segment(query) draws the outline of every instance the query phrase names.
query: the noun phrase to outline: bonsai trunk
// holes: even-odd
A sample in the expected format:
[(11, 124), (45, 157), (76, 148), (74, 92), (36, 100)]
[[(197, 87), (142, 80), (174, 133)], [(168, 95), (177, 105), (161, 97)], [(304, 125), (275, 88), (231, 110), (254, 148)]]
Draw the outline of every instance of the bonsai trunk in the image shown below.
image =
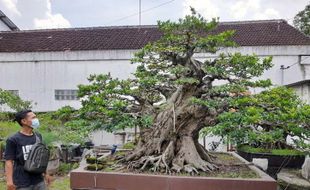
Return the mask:
[(190, 102), (190, 98), (197, 93), (197, 89), (193, 87), (183, 87), (185, 86), (179, 88), (168, 100), (168, 106), (156, 116), (152, 127), (142, 132), (141, 137), (135, 150), (124, 158), (125, 162), (127, 162), (129, 167), (142, 170), (149, 169), (153, 171), (166, 172), (166, 173), (183, 171), (193, 174), (198, 174), (199, 170), (205, 172), (214, 170), (216, 167), (212, 162), (212, 157), (203, 146), (198, 143), (199, 131), (205, 126), (214, 122), (214, 115), (213, 117), (208, 114), (208, 111), (205, 107), (194, 105)]

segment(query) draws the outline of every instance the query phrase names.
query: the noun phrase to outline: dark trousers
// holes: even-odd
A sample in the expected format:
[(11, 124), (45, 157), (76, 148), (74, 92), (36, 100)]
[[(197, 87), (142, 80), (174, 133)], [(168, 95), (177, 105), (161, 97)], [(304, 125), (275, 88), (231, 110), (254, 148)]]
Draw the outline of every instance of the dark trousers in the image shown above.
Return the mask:
[(24, 187), (18, 188), (15, 190), (47, 190), (46, 186), (44, 181), (43, 181), (39, 183), (38, 184), (29, 186), (30, 187)]

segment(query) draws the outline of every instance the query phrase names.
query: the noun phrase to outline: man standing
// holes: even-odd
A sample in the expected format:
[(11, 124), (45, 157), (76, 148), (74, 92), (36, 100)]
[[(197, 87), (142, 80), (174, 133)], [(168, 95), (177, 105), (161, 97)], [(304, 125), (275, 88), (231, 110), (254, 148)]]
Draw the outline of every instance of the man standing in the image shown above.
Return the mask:
[(15, 117), (15, 121), (18, 122), (22, 129), (7, 139), (6, 143), (5, 156), (5, 168), (7, 183), (7, 190), (46, 190), (46, 186), (44, 180), (44, 176), (49, 186), (50, 181), (50, 177), (46, 173), (40, 174), (30, 173), (24, 170), (24, 164), (27, 159), (29, 153), (31, 149), (32, 145), (36, 143), (36, 134), (42, 140), (42, 136), (36, 132), (35, 134), (33, 130), (39, 128), (39, 121), (34, 113), (30, 110), (24, 110), (17, 113)]

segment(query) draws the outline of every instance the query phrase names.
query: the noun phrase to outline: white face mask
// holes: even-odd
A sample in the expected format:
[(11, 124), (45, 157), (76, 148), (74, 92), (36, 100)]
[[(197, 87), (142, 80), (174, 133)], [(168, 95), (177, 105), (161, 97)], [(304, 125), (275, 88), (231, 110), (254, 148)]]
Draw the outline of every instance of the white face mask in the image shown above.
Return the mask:
[(32, 119), (32, 123), (31, 127), (34, 129), (37, 129), (40, 125), (39, 121), (36, 117), (35, 119)]

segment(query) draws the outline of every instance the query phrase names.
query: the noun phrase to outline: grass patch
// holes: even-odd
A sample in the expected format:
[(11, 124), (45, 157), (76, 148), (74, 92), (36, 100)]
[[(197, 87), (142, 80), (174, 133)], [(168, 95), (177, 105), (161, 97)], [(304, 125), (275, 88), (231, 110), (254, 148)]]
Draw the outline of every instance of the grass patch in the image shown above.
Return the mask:
[(257, 148), (247, 145), (243, 145), (238, 147), (238, 150), (249, 153), (268, 153), (273, 155), (286, 156), (302, 156), (306, 155), (306, 152), (298, 151), (300, 150), (290, 149), (271, 149)]
[(70, 185), (70, 178), (68, 177), (63, 177), (56, 179), (53, 183), (52, 181), (51, 187), (50, 185), (49, 190), (71, 190)]
[[(62, 177), (58, 178), (54, 181), (52, 183), (49, 188), (49, 190), (71, 190), (70, 185), (70, 178), (68, 177)], [(6, 188), (6, 182), (4, 181), (0, 181), (0, 190), (5, 190)]]

